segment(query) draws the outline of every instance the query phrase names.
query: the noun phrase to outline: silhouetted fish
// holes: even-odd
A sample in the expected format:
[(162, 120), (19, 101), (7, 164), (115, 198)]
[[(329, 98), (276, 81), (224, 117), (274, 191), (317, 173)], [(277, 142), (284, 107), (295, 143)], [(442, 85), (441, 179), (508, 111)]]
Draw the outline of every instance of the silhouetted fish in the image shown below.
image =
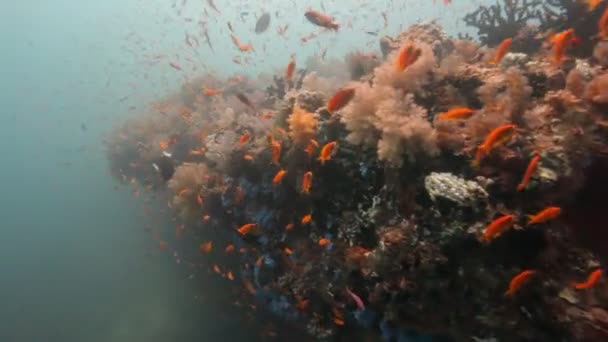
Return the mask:
[(258, 34), (265, 32), (269, 25), (271, 17), (269, 13), (265, 12), (260, 17), (257, 21), (255, 29), (255, 32)]

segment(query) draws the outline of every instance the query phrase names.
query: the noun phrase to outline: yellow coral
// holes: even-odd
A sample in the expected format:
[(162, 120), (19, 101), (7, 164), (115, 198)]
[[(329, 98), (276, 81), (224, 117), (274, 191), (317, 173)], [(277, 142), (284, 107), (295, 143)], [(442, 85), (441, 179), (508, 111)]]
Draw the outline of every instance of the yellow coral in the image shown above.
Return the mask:
[(293, 141), (297, 144), (304, 144), (309, 142), (315, 136), (316, 132), (317, 125), (317, 121), (313, 114), (305, 111), (295, 104), (292, 113), (288, 118), (289, 130), (289, 134)]

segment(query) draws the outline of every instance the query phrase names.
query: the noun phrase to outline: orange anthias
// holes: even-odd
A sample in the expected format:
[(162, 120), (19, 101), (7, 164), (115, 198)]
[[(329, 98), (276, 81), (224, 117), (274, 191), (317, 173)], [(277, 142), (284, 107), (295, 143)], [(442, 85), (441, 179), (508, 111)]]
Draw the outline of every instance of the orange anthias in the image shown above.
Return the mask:
[(608, 39), (608, 6), (604, 11), (599, 21), (598, 22), (598, 33), (601, 39), (605, 40)]
[(557, 207), (547, 207), (538, 213), (534, 215), (529, 215), (529, 220), (528, 224), (536, 224), (546, 222), (550, 220), (556, 219), (560, 214), (561, 212), (561, 208)]
[(287, 172), (286, 170), (279, 170), (274, 177), (272, 181), (273, 185), (279, 185), (282, 181)]
[(301, 220), (301, 223), (304, 224), (306, 224), (312, 221), (312, 215), (310, 214), (305, 215)]
[(574, 37), (574, 29), (571, 28), (562, 32), (558, 33), (552, 37), (551, 42), (553, 45), (552, 52), (554, 65), (560, 65), (564, 57), (566, 49), (572, 41)]
[(312, 139), (311, 138), (307, 146), (304, 150), (308, 155), (310, 158), (318, 146), (318, 142), (316, 140)]
[(511, 124), (507, 124), (499, 127), (490, 132), (482, 144), (478, 148), (476, 152), (475, 158), (473, 162), (473, 166), (478, 166), (481, 161), (484, 157), (488, 155), (491, 150), (496, 147), (507, 142), (512, 136), (515, 132), (516, 126)]
[(510, 282), (508, 290), (505, 293), (506, 296), (512, 296), (537, 272), (533, 270), (525, 270), (513, 277), (511, 281)]
[(421, 49), (417, 48), (411, 43), (403, 47), (399, 52), (397, 56), (396, 63), (396, 69), (399, 71), (403, 71), (410, 66), (416, 62), (421, 55), (422, 52)]
[(274, 140), (271, 146), (272, 152), (272, 161), (276, 166), (277, 164), (278, 166), (281, 153), (281, 145), (279, 142), (275, 141)]
[(581, 283), (572, 283), (572, 286), (576, 288), (577, 289), (587, 289), (593, 287), (599, 280), (602, 274), (602, 270), (598, 268), (594, 271), (590, 273), (586, 281)]
[(499, 63), (509, 50), (512, 43), (512, 38), (505, 38), (501, 43), (496, 50), (495, 54), (493, 58), (490, 62), (490, 64), (494, 64), (495, 65)]
[(310, 192), (310, 187), (311, 189), (313, 175), (311, 171), (307, 171), (303, 176), (302, 183), (302, 187), (301, 192), (305, 194), (309, 194)]
[(213, 248), (213, 244), (212, 241), (206, 241), (208, 242), (201, 243), (199, 247), (200, 252), (203, 253), (207, 254), (211, 252)]
[(538, 164), (541, 158), (539, 155), (535, 155), (531, 160), (528, 165), (522, 180), (518, 186), (517, 187), (517, 191), (524, 191), (528, 184), (532, 176), (535, 172), (538, 166)]
[(496, 219), (489, 224), (486, 228), (482, 237), (482, 241), (488, 242), (497, 237), (512, 227), (515, 218), (514, 215), (506, 215)]
[(328, 245), (331, 241), (329, 239), (325, 238), (321, 238), (318, 242), (319, 246), (323, 246), (321, 247)]
[(320, 155), (318, 159), (321, 163), (323, 165), (326, 161), (330, 160), (333, 152), (337, 143), (336, 142), (335, 140), (324, 145), (321, 150)]
[(223, 91), (221, 90), (208, 88), (205, 86), (203, 86), (203, 94), (206, 96), (213, 96), (217, 95), (222, 94)]
[(292, 54), (291, 59), (287, 66), (285, 73), (285, 78), (287, 81), (291, 81), (292, 80), (296, 65), (295, 59), (293, 55)]
[(248, 142), (250, 137), (249, 132), (247, 131), (245, 131), (241, 136), (239, 140), (239, 144), (242, 146)]
[(239, 228), (238, 229), (239, 234), (244, 235), (251, 231), (252, 229), (256, 227), (256, 224), (254, 223), (247, 223), (249, 224), (245, 224)]
[(466, 119), (472, 116), (474, 112), (476, 111), (467, 107), (455, 107), (457, 108), (453, 108), (446, 112), (439, 113), (437, 116), (438, 119), (445, 120), (459, 120)]
[(334, 95), (328, 102), (327, 106), (327, 110), (332, 113), (342, 108), (348, 104), (353, 98), (355, 94), (355, 88), (344, 88), (337, 91)]

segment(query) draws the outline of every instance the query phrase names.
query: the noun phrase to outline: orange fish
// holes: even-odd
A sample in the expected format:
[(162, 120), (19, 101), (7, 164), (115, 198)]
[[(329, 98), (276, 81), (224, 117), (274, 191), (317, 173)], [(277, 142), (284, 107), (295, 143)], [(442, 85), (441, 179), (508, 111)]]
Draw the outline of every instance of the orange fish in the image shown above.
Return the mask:
[(355, 88), (344, 88), (337, 91), (334, 95), (328, 102), (327, 106), (327, 110), (332, 113), (346, 106), (353, 98), (355, 94)]
[(598, 33), (601, 39), (605, 40), (608, 39), (608, 6), (604, 11), (599, 21), (598, 22)]
[(228, 244), (230, 245), (227, 245), (225, 249), (225, 253), (231, 253), (233, 252), (235, 248), (233, 244)]
[(501, 43), (496, 50), (494, 57), (489, 63), (495, 65), (499, 63), (506, 54), (510, 48), (512, 43), (512, 38), (505, 38)]
[(295, 224), (294, 223), (290, 223), (286, 225), (285, 230), (288, 231), (289, 231), (295, 227)]
[(551, 43), (553, 44), (552, 52), (554, 65), (560, 65), (563, 59), (564, 59), (565, 51), (568, 46), (572, 41), (574, 37), (574, 29), (571, 28), (569, 29), (554, 35), (551, 39)]
[(311, 214), (308, 214), (303, 217), (302, 216), (301, 222), (303, 225), (308, 223), (311, 222), (312, 218)]
[(204, 217), (203, 215), (203, 220), (205, 221), (209, 221), (210, 217), (209, 215), (205, 215)]
[(212, 241), (206, 241), (208, 242), (201, 243), (199, 247), (200, 252), (203, 253), (207, 254), (211, 252), (213, 248), (213, 244)]
[(283, 170), (279, 170), (274, 177), (272, 181), (273, 185), (275, 185), (275, 186), (281, 183), (283, 179), (287, 172), (288, 171)]
[(244, 160), (253, 161), (254, 159), (254, 157), (250, 154), (245, 154), (243, 157)]
[(321, 150), (320, 155), (318, 159), (320, 161), (322, 165), (327, 161), (331, 159), (332, 153), (333, 152), (336, 145), (336, 141), (332, 141), (324, 145)]
[(247, 131), (245, 131), (241, 136), (239, 140), (239, 144), (242, 146), (247, 143), (250, 137), (249, 132)]
[(552, 220), (556, 218), (560, 215), (561, 211), (561, 208), (557, 207), (547, 207), (538, 213), (534, 215), (529, 215), (529, 220), (528, 224), (536, 224), (546, 222), (550, 220)]
[(329, 239), (325, 238), (321, 238), (318, 242), (319, 246), (323, 247), (327, 245), (331, 242)]
[(281, 144), (278, 142), (276, 141), (275, 140), (271, 146), (272, 152), (272, 162), (277, 165), (279, 165), (279, 161), (281, 153)]
[(446, 120), (459, 120), (466, 119), (472, 116), (472, 115), (475, 111), (475, 110), (465, 107), (455, 107), (457, 108), (453, 108), (446, 112), (443, 112), (437, 115), (438, 120), (439, 119)]
[(520, 184), (517, 187), (517, 191), (524, 191), (530, 180), (532, 176), (535, 172), (538, 166), (538, 164), (541, 158), (539, 155), (535, 155), (529, 163), (522, 180)]
[(201, 195), (199, 194), (201, 193), (197, 194), (197, 204), (200, 206), (202, 206), (203, 202), (203, 199)]
[(313, 153), (318, 146), (318, 144), (316, 140), (312, 139), (311, 138), (306, 148), (304, 149), (310, 158), (311, 157)]
[(399, 52), (396, 61), (396, 67), (398, 71), (403, 71), (410, 66), (416, 62), (422, 53), (421, 49), (417, 48), (411, 43), (404, 46)]
[(168, 142), (164, 141), (160, 141), (162, 142), (159, 142), (159, 146), (162, 151), (166, 150), (169, 146)]
[(336, 23), (332, 17), (328, 16), (317, 11), (312, 10), (308, 10), (305, 12), (305, 16), (309, 22), (313, 23), (314, 25), (326, 28), (337, 31), (339, 28), (339, 24)]
[(232, 41), (237, 48), (241, 51), (245, 52), (253, 50), (253, 46), (250, 44), (241, 44), (238, 38), (233, 34), (231, 36)]
[(223, 93), (223, 91), (221, 90), (216, 89), (208, 88), (205, 86), (203, 86), (203, 94), (206, 96), (213, 96), (218, 95)]
[(234, 281), (234, 276), (232, 272), (230, 270), (226, 275), (228, 279), (232, 281), (233, 279)]
[(581, 283), (572, 283), (572, 286), (576, 288), (577, 289), (587, 289), (593, 287), (599, 280), (602, 274), (602, 270), (598, 268), (594, 271), (590, 273), (586, 281)]
[(583, 2), (585, 2), (587, 6), (587, 8), (589, 12), (594, 10), (603, 0), (583, 0)]
[(291, 255), (293, 252), (290, 248), (286, 247), (285, 246), (284, 251), (287, 255)]
[(159, 241), (158, 244), (159, 251), (160, 250), (166, 250), (168, 246), (167, 242), (163, 241)]
[(307, 171), (303, 176), (302, 181), (302, 187), (301, 192), (305, 194), (309, 194), (310, 192), (310, 187), (311, 189), (313, 175), (311, 171)]
[(513, 296), (530, 278), (530, 277), (536, 273), (536, 271), (532, 270), (525, 270), (520, 273), (511, 279), (508, 290), (505, 292), (505, 296)]
[(249, 224), (245, 224), (238, 229), (239, 234), (244, 235), (251, 231), (252, 229), (256, 227), (256, 224), (254, 223), (247, 223)]
[(484, 141), (478, 148), (476, 152), (475, 158), (473, 162), (473, 166), (478, 166), (480, 162), (484, 157), (488, 155), (491, 150), (497, 146), (507, 142), (511, 138), (514, 133), (517, 126), (511, 124), (507, 124), (499, 127), (495, 129), (489, 133)]
[(179, 190), (178, 197), (182, 197), (190, 191), (189, 189), (186, 188), (182, 189), (180, 192)]
[(296, 65), (296, 64), (294, 56), (293, 54), (291, 57), (291, 59), (287, 66), (285, 73), (285, 78), (287, 81), (291, 81), (292, 80)]
[(482, 237), (482, 241), (488, 242), (493, 239), (497, 237), (506, 231), (511, 228), (514, 222), (514, 215), (505, 215), (494, 220), (487, 226)]
[(218, 274), (222, 273), (221, 272), (221, 270), (219, 266), (220, 265), (214, 264), (213, 267), (214, 272)]

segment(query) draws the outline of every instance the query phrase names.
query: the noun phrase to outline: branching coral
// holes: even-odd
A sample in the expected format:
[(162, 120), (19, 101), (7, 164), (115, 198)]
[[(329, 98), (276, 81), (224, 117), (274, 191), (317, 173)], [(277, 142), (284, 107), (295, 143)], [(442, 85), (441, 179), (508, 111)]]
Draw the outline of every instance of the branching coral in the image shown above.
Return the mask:
[(378, 134), (374, 128), (374, 116), (378, 103), (389, 98), (392, 93), (392, 89), (388, 87), (373, 87), (367, 83), (358, 83), (355, 87), (355, 95), (349, 104), (342, 111), (341, 121), (345, 124), (349, 133), (346, 138), (351, 144), (360, 145), (372, 145), (376, 143), (378, 138)]
[(492, 46), (498, 45), (503, 39), (515, 37), (521, 29), (527, 25), (530, 21), (540, 19), (542, 14), (540, 7), (543, 2), (540, 0), (505, 0), (502, 4), (498, 2), (490, 6), (480, 6), (474, 11), (466, 15), (463, 19), (466, 24), (476, 28), (481, 41), (485, 44)]

